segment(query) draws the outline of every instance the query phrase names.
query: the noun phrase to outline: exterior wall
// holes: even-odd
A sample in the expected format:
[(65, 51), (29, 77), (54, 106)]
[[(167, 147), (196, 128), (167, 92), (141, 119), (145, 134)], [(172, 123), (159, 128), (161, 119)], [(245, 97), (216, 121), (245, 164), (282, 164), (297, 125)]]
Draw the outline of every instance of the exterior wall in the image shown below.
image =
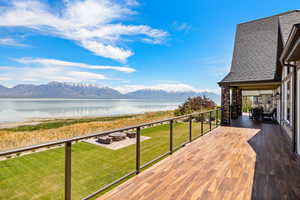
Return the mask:
[(296, 127), (296, 131), (297, 147), (296, 149), (298, 154), (300, 155), (300, 90), (299, 92), (300, 84), (300, 62), (297, 62), (297, 86), (296, 84), (297, 90), (297, 96), (296, 98), (297, 108)]
[(237, 119), (239, 115), (240, 117), (242, 114), (242, 90), (237, 87), (231, 87), (231, 118), (233, 119)]
[(232, 101), (231, 110), (232, 108), (231, 114), (231, 118), (233, 119), (237, 119), (238, 117), (238, 112), (237, 99), (237, 95), (238, 91), (236, 90), (239, 90), (235, 87), (232, 87), (231, 92), (232, 90), (231, 97)]
[(277, 92), (278, 94), (279, 92), (280, 96), (278, 99), (275, 99), (275, 103), (277, 107), (277, 119), (276, 119), (279, 124), (280, 124), (281, 120), (281, 111), (282, 113), (281, 108), (282, 110), (281, 105), (282, 107), (281, 103), (281, 87), (278, 87), (274, 92), (274, 96), (275, 96)]
[(227, 86), (222, 86), (221, 91), (221, 110), (222, 108), (221, 117), (221, 124), (223, 125), (230, 124), (230, 88)]
[(237, 113), (240, 117), (242, 114), (242, 107), (243, 103), (242, 98), (242, 91), (243, 90), (239, 89), (237, 91)]
[(297, 89), (296, 106), (297, 108), (296, 113), (297, 113), (295, 125), (296, 125), (296, 145), (297, 145), (296, 149), (298, 154), (300, 155), (300, 90), (299, 92), (300, 84), (300, 62), (297, 62), (297, 72), (296, 70), (297, 76), (297, 86), (296, 84)]
[[(293, 84), (293, 70), (290, 68), (288, 71), (288, 67), (285, 66), (283, 69), (282, 84), (282, 92), (283, 92), (281, 100), (283, 102), (281, 111), (282, 113), (281, 125), (282, 125), (288, 135), (292, 140), (293, 136), (293, 89), (295, 87)], [(289, 91), (288, 93), (288, 89), (289, 87)]]

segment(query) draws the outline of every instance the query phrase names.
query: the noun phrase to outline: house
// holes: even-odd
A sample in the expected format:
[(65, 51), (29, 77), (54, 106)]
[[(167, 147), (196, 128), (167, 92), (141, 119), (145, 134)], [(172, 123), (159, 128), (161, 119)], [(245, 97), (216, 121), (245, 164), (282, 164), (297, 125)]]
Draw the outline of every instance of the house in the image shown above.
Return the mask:
[(242, 113), (242, 93), (251, 91), (270, 90), (273, 92), (272, 104), (276, 107), (277, 113), (277, 121), (291, 140), (293, 144), (293, 151), (300, 154), (300, 115), (299, 117), (300, 99), (299, 93), (300, 79), (299, 63), (300, 57), (300, 30), (300, 11), (296, 10), (276, 15), (239, 24), (237, 26), (233, 57), (230, 72), (219, 82), (222, 92), (222, 98), (221, 102), (222, 108), (222, 124), (229, 125), (232, 119), (237, 119)]
[[(221, 126), (213, 131), (207, 136), (194, 142), (172, 157), (161, 162), (137, 177), (130, 180), (111, 192), (104, 195), (98, 200), (127, 199), (257, 199), (300, 199), (300, 159), (294, 152), (300, 153), (300, 71), (300, 34), (300, 11), (295, 10), (237, 25), (237, 29), (232, 62), (230, 71), (219, 83), (222, 92), (221, 101)], [(248, 116), (242, 116), (243, 97), (260, 96), (263, 95), (270, 97), (267, 101), (277, 113), (276, 118), (271, 121), (250, 120)], [(251, 101), (255, 104), (257, 99), (252, 97)]]
[[(3, 177), (0, 199), (26, 199), (43, 197), (69, 200), (74, 199), (123, 200), (127, 199), (138, 200), (161, 199), (165, 200), (182, 199), (247, 199), (251, 200), (272, 199), (300, 199), (300, 158), (295, 152), (300, 152), (300, 104), (300, 69), (300, 11), (291, 11), (273, 16), (244, 23), (238, 25), (232, 63), (230, 71), (219, 84), (222, 89), (221, 123), (226, 126), (220, 126), (220, 109), (206, 111), (117, 129), (104, 131), (72, 138), (0, 152), (0, 157), (9, 156), (7, 162), (0, 162), (0, 177)], [(136, 131), (135, 144), (119, 151), (104, 151), (110, 159), (103, 158), (101, 152), (89, 145), (83, 149), (79, 148), (83, 140), (129, 130)], [(277, 108), (276, 123), (252, 120), (247, 116), (242, 116), (242, 98), (263, 95), (270, 97), (270, 105)], [(48, 162), (50, 153), (37, 152), (32, 159), (25, 153), (24, 159), (16, 158), (20, 153), (45, 149), (52, 146), (55, 154), (60, 153), (59, 159), (52, 165)], [(141, 137), (144, 133), (152, 139), (142, 142)], [(46, 175), (36, 176), (36, 170), (47, 172)], [(153, 132), (149, 136), (147, 133), (146, 128), (152, 128)], [(40, 167), (27, 164), (36, 162)], [(259, 101), (256, 98), (251, 100), (255, 104)], [(79, 182), (78, 174), (84, 174)], [(65, 150), (57, 147), (64, 144)], [(118, 187), (112, 187), (122, 182)], [(43, 166), (42, 161), (47, 161)]]

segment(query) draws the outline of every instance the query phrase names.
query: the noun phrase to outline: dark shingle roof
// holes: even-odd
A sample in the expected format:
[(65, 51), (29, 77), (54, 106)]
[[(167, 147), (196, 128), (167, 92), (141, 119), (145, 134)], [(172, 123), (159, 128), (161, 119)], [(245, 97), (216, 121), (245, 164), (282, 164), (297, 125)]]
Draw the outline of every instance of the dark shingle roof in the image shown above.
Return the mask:
[(220, 83), (263, 81), (279, 80), (278, 72), (278, 68), (280, 68), (279, 59), (284, 43), (287, 40), (290, 30), (295, 22), (300, 22), (300, 12), (296, 11), (289, 12), (269, 17), (253, 21), (240, 24), (237, 27), (233, 57), (230, 71)]

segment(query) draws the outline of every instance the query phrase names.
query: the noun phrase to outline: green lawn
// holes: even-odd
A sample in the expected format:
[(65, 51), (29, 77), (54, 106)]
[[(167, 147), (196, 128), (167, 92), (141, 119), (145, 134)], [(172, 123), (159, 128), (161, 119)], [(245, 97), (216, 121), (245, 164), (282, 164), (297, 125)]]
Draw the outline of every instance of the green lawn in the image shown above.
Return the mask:
[[(10, 200), (27, 199), (64, 199), (64, 148), (57, 148), (12, 159), (0, 162), (0, 199)], [(73, 199), (79, 199), (88, 195), (103, 186), (121, 177), (135, 169), (135, 144), (118, 150), (112, 150), (81, 142), (72, 145), (72, 193)], [(152, 138), (141, 142), (141, 165), (161, 155), (169, 150), (169, 125), (160, 125), (142, 130), (141, 134)], [(179, 122), (174, 124), (174, 130), (173, 141), (175, 147), (188, 141), (189, 128), (188, 123)], [(193, 137), (200, 135), (200, 123), (193, 122)], [(209, 124), (204, 124), (204, 131), (207, 132), (209, 128)]]

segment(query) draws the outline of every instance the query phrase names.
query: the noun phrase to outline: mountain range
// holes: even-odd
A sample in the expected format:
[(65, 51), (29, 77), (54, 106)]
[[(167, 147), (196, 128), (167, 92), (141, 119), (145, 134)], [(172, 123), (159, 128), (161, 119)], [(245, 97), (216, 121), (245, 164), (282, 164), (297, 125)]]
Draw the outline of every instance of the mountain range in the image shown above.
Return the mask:
[(0, 98), (65, 98), (92, 98), (115, 99), (115, 98), (126, 99), (185, 99), (189, 97), (198, 96), (206, 96), (215, 101), (218, 105), (220, 101), (220, 95), (215, 93), (209, 92), (196, 92), (192, 91), (178, 92), (169, 92), (164, 90), (144, 89), (139, 90), (131, 92), (124, 94), (112, 88), (106, 87), (99, 87), (94, 85), (80, 84), (75, 84), (56, 82), (51, 82), (47, 84), (36, 85), (30, 84), (23, 84), (17, 85), (11, 88), (0, 85)]

